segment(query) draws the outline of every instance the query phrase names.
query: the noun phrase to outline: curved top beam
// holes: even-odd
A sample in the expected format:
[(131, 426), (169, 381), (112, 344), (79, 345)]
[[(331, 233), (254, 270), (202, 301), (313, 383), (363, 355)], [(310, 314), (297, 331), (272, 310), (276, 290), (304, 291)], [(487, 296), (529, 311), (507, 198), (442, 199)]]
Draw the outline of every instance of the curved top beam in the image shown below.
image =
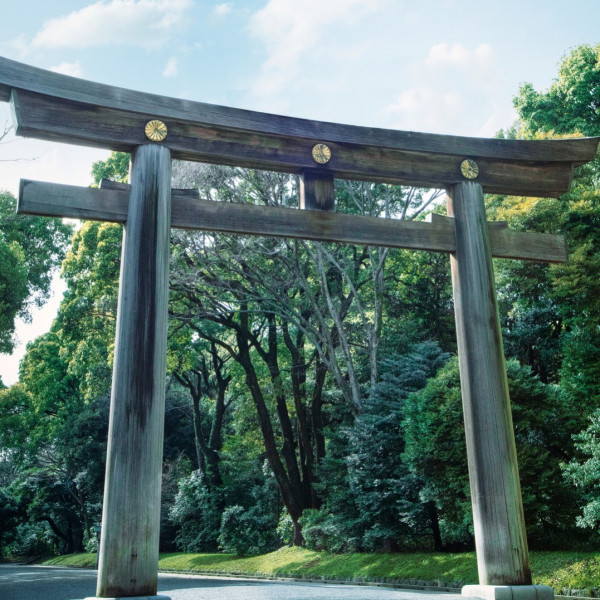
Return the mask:
[[(429, 187), (446, 187), (464, 179), (460, 171), (460, 161), (469, 157), (479, 163), (481, 185), (489, 192), (556, 196), (568, 189), (573, 166), (587, 162), (595, 156), (599, 138), (531, 141), (461, 137), (345, 125), (274, 115), (139, 92), (88, 81), (44, 70), (0, 57), (0, 100), (12, 101), (18, 134), (26, 136), (121, 150), (130, 150), (140, 143), (147, 143), (142, 127), (148, 119), (157, 118), (165, 122), (169, 132), (163, 143), (171, 148), (174, 156), (179, 158), (299, 173), (308, 170), (323, 170), (337, 177), (401, 183)], [(316, 164), (311, 155), (312, 146), (319, 142), (327, 143), (333, 152), (330, 162), (323, 166)]]

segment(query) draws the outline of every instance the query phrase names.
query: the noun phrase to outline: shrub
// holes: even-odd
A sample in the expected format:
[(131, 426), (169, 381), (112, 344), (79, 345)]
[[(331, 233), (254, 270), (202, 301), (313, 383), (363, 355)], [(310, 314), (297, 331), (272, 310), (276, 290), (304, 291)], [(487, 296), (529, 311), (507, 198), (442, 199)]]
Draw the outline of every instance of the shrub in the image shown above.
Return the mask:
[(321, 510), (306, 509), (300, 521), (304, 538), (308, 548), (318, 551), (327, 551), (335, 553), (346, 552), (356, 552), (360, 546), (360, 539), (352, 522)]
[(277, 534), (281, 544), (286, 545), (292, 545), (294, 533), (294, 527), (292, 519), (288, 512), (284, 509), (280, 517), (277, 527)]
[(234, 553), (241, 556), (250, 555), (255, 555), (272, 551), (279, 547), (276, 529), (277, 524), (272, 517), (260, 514), (256, 508), (248, 510), (238, 505), (233, 505), (224, 511), (221, 521), (219, 544), (222, 550), (227, 553)]
[(179, 490), (169, 513), (170, 518), (179, 529), (175, 540), (178, 547), (185, 551), (192, 552), (211, 552), (217, 550), (217, 541), (219, 534), (221, 515), (218, 505), (217, 492), (209, 490), (204, 481), (204, 477), (200, 471), (194, 471), (191, 475), (180, 480), (179, 485)]
[(17, 526), (13, 538), (6, 548), (6, 554), (10, 556), (23, 557), (50, 555), (57, 553), (52, 541), (52, 536), (47, 526), (42, 524), (25, 523)]

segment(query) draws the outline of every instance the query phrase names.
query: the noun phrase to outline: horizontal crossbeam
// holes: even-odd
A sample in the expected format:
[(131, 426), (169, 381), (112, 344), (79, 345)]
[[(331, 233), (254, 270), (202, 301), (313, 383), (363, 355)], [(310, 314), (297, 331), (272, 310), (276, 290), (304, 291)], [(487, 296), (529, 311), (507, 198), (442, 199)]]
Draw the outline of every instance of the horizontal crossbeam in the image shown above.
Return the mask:
[[(200, 200), (196, 191), (172, 190), (172, 226), (185, 229), (275, 237), (282, 237), (452, 253), (456, 250), (454, 219), (438, 216), (430, 223), (350, 215), (340, 213)], [(125, 223), (127, 217), (129, 185), (103, 181), (103, 188), (87, 188), (26, 180), (21, 180), (18, 213)], [(564, 236), (548, 234), (512, 232), (503, 224), (489, 223), (489, 229), (493, 257), (559, 263), (567, 260), (567, 252)]]
[[(590, 161), (596, 154), (599, 138), (584, 138), (563, 140), (517, 140), (472, 138), (353, 126), (280, 116), (148, 94), (87, 81), (39, 69), (0, 57), (0, 100), (11, 100), (17, 133), (23, 136), (130, 152), (148, 141), (145, 134), (145, 123), (155, 119), (163, 121), (167, 129), (166, 138), (158, 143), (168, 146), (174, 158), (302, 174), (310, 170), (332, 177), (445, 189), (464, 180), (460, 165), (466, 158), (475, 160), (479, 169), (477, 181), (487, 193), (539, 196), (558, 196), (568, 190), (574, 166)], [(329, 146), (330, 158), (324, 165), (313, 160), (312, 148), (320, 142)]]

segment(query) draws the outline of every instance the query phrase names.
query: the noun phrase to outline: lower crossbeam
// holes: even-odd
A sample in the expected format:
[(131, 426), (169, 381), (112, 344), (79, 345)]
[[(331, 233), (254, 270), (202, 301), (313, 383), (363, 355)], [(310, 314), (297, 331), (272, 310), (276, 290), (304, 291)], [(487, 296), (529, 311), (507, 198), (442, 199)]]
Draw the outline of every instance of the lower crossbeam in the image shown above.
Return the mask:
[[(274, 237), (284, 237), (322, 241), (452, 253), (456, 250), (454, 220), (447, 217), (439, 217), (429, 223), (344, 214), (340, 213), (200, 200), (194, 190), (172, 190), (172, 226), (177, 228)], [(126, 222), (129, 193), (127, 184), (110, 183), (108, 188), (90, 188), (25, 180), (21, 180), (18, 213), (117, 222)], [(492, 255), (496, 257), (555, 263), (566, 262), (567, 250), (564, 236), (540, 233), (514, 232), (505, 227), (489, 223)]]

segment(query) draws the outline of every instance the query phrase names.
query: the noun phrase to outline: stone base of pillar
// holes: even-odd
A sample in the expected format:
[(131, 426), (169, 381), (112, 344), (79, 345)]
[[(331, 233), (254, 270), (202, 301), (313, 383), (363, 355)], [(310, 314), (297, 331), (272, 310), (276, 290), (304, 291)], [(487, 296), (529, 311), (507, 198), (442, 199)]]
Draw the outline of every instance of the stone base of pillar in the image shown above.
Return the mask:
[(462, 588), (462, 596), (478, 598), (485, 600), (554, 600), (554, 592), (551, 587), (544, 585), (516, 585), (512, 586), (506, 585), (467, 585)]
[(171, 598), (167, 596), (163, 595), (154, 595), (152, 596), (142, 596), (130, 597), (132, 596), (113, 598), (108, 598), (90, 597), (84, 599), (86, 600), (171, 600)]

